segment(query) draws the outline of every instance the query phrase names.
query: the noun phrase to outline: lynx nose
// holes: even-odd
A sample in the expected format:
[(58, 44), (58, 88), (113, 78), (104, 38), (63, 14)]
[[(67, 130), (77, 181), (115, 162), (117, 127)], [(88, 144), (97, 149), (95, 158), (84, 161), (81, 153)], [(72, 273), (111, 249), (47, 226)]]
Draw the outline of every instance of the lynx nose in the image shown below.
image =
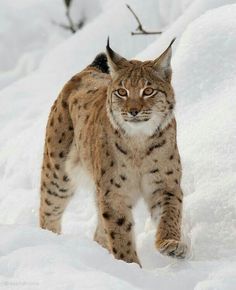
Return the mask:
[(138, 109), (134, 108), (133, 108), (129, 110), (129, 113), (134, 117), (139, 113)]

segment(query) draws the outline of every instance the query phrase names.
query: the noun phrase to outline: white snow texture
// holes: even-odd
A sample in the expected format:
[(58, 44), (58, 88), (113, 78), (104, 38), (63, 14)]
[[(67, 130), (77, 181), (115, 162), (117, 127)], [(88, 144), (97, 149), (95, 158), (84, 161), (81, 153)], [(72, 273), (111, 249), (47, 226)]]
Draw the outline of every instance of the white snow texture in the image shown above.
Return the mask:
[[(81, 290), (91, 289), (102, 290), (135, 290), (139, 289), (154, 290), (236, 290), (236, 56), (236, 1), (224, 0), (129, 0), (125, 1), (105, 0), (74, 0), (73, 19), (86, 18), (86, 25), (74, 35), (54, 23), (67, 23), (63, 1), (34, 0), (0, 1), (0, 105), (0, 265), (0, 289)], [(104, 50), (108, 34), (111, 41), (111, 47), (126, 58), (153, 59), (161, 53), (173, 37), (177, 37), (172, 60), (173, 78), (177, 104), (178, 143), (183, 165), (183, 177), (182, 184), (184, 196), (183, 238), (190, 246), (188, 258), (182, 261), (163, 256), (156, 251), (154, 245), (155, 231), (144, 204), (140, 202), (135, 210), (137, 248), (143, 268), (114, 259), (107, 251), (93, 241), (93, 234), (96, 224), (96, 213), (93, 194), (87, 184), (79, 190), (66, 211), (63, 221), (63, 234), (59, 236), (39, 228), (38, 221), (40, 171), (46, 122), (51, 105), (65, 82), (92, 61), (96, 54)], [(137, 12), (147, 30), (163, 30), (163, 35), (131, 36), (130, 32), (136, 29), (137, 23), (126, 7), (126, 1)]]

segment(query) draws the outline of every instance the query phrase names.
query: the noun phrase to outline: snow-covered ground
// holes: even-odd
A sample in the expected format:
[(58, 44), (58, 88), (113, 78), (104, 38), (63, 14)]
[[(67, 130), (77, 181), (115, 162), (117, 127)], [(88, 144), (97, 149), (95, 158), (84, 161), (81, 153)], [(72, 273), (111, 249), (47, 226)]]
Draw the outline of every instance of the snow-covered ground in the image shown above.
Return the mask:
[[(77, 13), (88, 18), (87, 25), (73, 36), (56, 25), (52, 24), (52, 20), (62, 23), (66, 22), (62, 2), (58, 0), (51, 1), (23, 0), (12, 1), (0, 0), (0, 35), (1, 39), (0, 52), (1, 73), (0, 78), (0, 99), (1, 103), (0, 122), (0, 289), (31, 289), (66, 290), (70, 289), (123, 290), (145, 289), (176, 290), (236, 290), (236, 99), (236, 0), (152, 0), (146, 1), (136, 0), (122, 1), (108, 0), (92, 1), (78, 0), (76, 5), (83, 8), (85, 14)], [(58, 236), (38, 228), (39, 180), (46, 120), (52, 103), (66, 80), (89, 63), (98, 52), (104, 50), (107, 34), (111, 39), (111, 46), (126, 57), (144, 59), (155, 58), (173, 37), (177, 36), (173, 58), (173, 80), (177, 102), (178, 142), (183, 163), (184, 215), (183, 225), (184, 237), (191, 249), (187, 260), (181, 261), (162, 256), (154, 248), (154, 230), (143, 203), (139, 204), (135, 210), (137, 245), (143, 268), (116, 260), (105, 250), (92, 240), (96, 219), (93, 195), (86, 186), (77, 193), (64, 216), (63, 235)], [(131, 36), (129, 32), (135, 30), (137, 24), (125, 6), (126, 1), (137, 12), (148, 30), (162, 29), (164, 33), (160, 36)], [(37, 35), (41, 29), (43, 35)]]

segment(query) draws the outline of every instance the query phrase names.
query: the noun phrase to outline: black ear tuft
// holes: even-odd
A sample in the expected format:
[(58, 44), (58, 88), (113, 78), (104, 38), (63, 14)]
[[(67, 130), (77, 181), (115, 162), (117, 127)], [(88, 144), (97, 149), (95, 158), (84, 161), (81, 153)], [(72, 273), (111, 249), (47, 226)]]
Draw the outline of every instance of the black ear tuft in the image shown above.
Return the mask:
[(100, 70), (101, 72), (109, 74), (109, 69), (107, 61), (107, 57), (105, 53), (101, 53), (96, 56), (96, 57), (90, 65), (92, 67), (94, 67)]
[(109, 58), (113, 58), (115, 54), (115, 52), (110, 48), (110, 44), (109, 37), (108, 35), (106, 48), (107, 54), (111, 57)]
[(128, 65), (128, 61), (123, 57), (121, 56), (117, 53), (111, 49), (109, 41), (109, 36), (107, 39), (106, 51), (108, 64), (108, 65), (110, 69), (110, 73), (113, 77), (115, 73), (122, 68), (126, 67)]
[(176, 38), (175, 36), (170, 43), (169, 46), (170, 48), (174, 42), (175, 42)]
[(153, 68), (159, 73), (161, 77), (169, 82), (171, 81), (172, 72), (171, 65), (172, 49), (172, 45), (174, 42), (176, 38), (174, 38), (166, 49), (154, 62)]
[(109, 39), (109, 35), (107, 38), (107, 42), (106, 49), (109, 49), (110, 48)]

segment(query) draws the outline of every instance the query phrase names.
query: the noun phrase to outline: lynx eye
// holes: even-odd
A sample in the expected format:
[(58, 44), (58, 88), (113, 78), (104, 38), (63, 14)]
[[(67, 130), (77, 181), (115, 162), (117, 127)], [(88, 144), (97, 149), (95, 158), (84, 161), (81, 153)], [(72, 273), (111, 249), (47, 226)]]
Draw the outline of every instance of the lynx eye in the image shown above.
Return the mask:
[(154, 91), (155, 90), (150, 87), (148, 87), (144, 89), (143, 94), (145, 96), (149, 96), (153, 94)]
[(118, 95), (122, 97), (126, 97), (127, 95), (127, 91), (125, 89), (121, 88), (117, 90)]

